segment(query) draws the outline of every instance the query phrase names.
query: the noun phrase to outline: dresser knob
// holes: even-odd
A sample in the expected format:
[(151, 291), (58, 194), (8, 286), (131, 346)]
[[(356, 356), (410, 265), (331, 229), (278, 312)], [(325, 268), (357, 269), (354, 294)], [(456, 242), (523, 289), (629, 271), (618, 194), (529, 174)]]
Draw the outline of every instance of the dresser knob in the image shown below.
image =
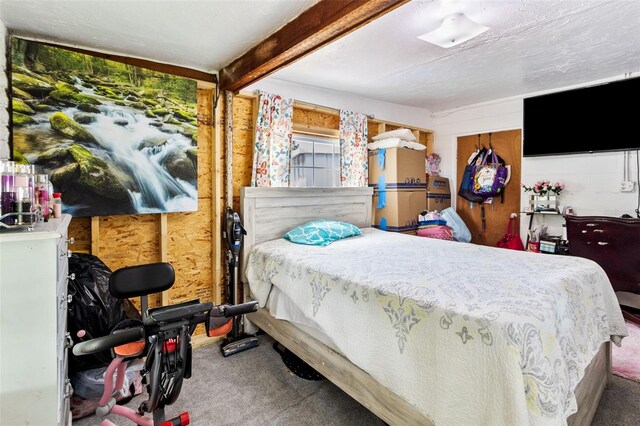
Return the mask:
[(73, 347), (74, 343), (69, 332), (66, 332), (65, 337), (65, 348), (69, 349), (69, 348)]
[(67, 238), (67, 243), (70, 244), (70, 245), (75, 243), (75, 239), (72, 237), (68, 239)]
[(71, 304), (73, 299), (73, 295), (72, 294), (68, 294), (67, 297), (67, 304)]
[(66, 399), (70, 398), (73, 394), (73, 388), (70, 382), (70, 379), (65, 379), (65, 389), (64, 398)]
[(76, 276), (75, 273), (71, 273), (67, 278), (70, 280), (75, 280)]

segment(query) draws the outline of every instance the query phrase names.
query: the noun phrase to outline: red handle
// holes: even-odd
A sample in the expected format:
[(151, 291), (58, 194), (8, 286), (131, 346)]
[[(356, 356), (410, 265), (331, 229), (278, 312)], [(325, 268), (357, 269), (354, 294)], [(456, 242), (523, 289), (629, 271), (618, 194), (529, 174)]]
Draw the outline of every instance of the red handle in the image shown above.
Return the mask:
[(510, 217), (509, 220), (506, 233), (509, 235), (514, 236), (519, 236), (518, 223), (518, 221), (516, 217)]

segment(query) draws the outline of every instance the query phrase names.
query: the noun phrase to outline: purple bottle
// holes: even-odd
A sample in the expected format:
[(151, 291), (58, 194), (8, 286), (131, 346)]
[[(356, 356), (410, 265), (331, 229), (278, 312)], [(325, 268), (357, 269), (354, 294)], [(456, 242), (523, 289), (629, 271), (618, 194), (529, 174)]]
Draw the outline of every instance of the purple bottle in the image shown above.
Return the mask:
[[(16, 198), (14, 177), (15, 175), (15, 163), (11, 161), (0, 162), (0, 217), (13, 212), (14, 205)], [(15, 216), (8, 216), (1, 220), (7, 225), (14, 225), (15, 221)]]

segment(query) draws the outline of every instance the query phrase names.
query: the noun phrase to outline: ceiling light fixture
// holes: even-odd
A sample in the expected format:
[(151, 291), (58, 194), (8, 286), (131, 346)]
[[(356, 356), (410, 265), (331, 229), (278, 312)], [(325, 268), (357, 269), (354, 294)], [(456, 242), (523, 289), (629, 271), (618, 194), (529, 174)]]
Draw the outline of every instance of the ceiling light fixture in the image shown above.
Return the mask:
[(449, 48), (455, 46), (471, 39), (485, 32), (489, 27), (484, 26), (471, 20), (461, 13), (458, 13), (449, 15), (444, 18), (440, 27), (435, 30), (417, 37), (420, 39), (444, 48)]

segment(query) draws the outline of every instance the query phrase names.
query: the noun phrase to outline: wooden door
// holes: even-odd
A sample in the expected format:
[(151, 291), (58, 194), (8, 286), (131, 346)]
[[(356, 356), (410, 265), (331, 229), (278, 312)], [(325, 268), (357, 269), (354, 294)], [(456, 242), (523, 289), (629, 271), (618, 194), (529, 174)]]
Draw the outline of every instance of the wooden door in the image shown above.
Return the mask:
[(481, 203), (472, 203), (461, 197), (457, 197), (456, 204), (456, 210), (471, 231), (473, 243), (491, 246), (495, 246), (498, 240), (505, 234), (507, 223), (512, 212), (518, 214), (520, 210), (521, 158), (521, 130), (514, 130), (481, 134), (479, 139), (477, 134), (457, 138), (457, 168), (458, 186), (461, 181), (464, 169), (471, 154), (477, 149), (478, 145), (489, 147), (491, 134), (491, 144), (499, 156), (503, 158), (506, 164), (511, 166), (511, 178), (504, 192), (503, 201), (499, 196), (494, 198), (492, 204), (484, 204), (485, 227), (482, 223)]

